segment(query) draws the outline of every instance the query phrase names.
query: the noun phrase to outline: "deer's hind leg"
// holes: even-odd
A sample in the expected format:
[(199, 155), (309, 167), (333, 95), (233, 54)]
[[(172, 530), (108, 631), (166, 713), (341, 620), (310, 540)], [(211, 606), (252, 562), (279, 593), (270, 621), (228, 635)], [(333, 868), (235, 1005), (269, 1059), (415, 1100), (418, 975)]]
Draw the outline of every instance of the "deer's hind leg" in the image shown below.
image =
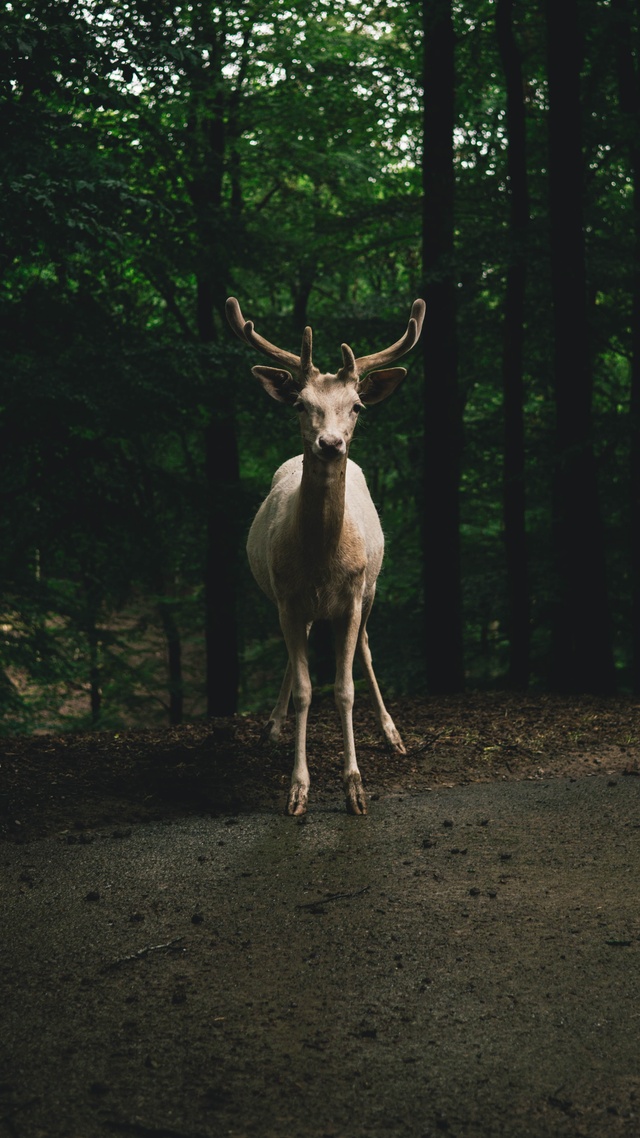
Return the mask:
[(275, 743), (280, 738), (282, 727), (287, 715), (292, 689), (292, 675), (291, 666), (288, 659), (276, 704), (263, 731), (263, 737)]
[[(292, 672), (290, 660), (288, 659), (276, 704), (262, 732), (262, 738), (275, 743), (279, 740), (283, 726), (287, 716), (292, 690)], [(312, 624), (308, 623), (306, 630), (308, 640)]]
[(358, 650), (361, 662), (374, 703), (375, 711), (381, 730), (391, 751), (400, 754), (406, 754), (406, 749), (399, 733), (385, 706), (373, 668), (372, 659), (366, 628), (367, 621), (373, 604), (373, 596), (371, 599), (363, 605), (363, 612), (358, 637)]

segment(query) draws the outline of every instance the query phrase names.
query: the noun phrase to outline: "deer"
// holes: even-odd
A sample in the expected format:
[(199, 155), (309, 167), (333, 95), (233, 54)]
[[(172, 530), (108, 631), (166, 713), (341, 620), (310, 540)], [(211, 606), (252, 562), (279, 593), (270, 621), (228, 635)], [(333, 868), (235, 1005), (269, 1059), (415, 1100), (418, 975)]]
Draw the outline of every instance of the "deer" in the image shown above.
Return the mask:
[(307, 723), (312, 694), (308, 657), (308, 636), (315, 620), (329, 620), (333, 627), (336, 663), (334, 698), (341, 723), (344, 745), (343, 781), (347, 812), (354, 815), (366, 815), (367, 803), (356, 755), (353, 724), (354, 687), (353, 662), (357, 650), (382, 733), (391, 752), (406, 754), (404, 743), (386, 708), (374, 673), (366, 628), (383, 559), (384, 539), (380, 521), (361, 468), (347, 456), (360, 411), (389, 397), (408, 373), (405, 367), (388, 367), (415, 347), (421, 332), (426, 306), (422, 299), (414, 301), (405, 334), (388, 348), (357, 358), (348, 344), (341, 344), (342, 365), (335, 374), (322, 372), (312, 362), (312, 328), (305, 327), (299, 356), (277, 347), (255, 331), (253, 322), (244, 319), (237, 298), (228, 298), (225, 311), (232, 330), (246, 345), (266, 355), (277, 367), (254, 365), (252, 372), (272, 399), (292, 407), (299, 416), (304, 453), (287, 460), (275, 471), (269, 492), (254, 518), (248, 535), (247, 554), (252, 574), (264, 594), (276, 606), (288, 656), (284, 678), (265, 732), (271, 742), (279, 741), (292, 693), (296, 719), (294, 763), (286, 810), (287, 815), (300, 816), (307, 812), (310, 778), (306, 754)]

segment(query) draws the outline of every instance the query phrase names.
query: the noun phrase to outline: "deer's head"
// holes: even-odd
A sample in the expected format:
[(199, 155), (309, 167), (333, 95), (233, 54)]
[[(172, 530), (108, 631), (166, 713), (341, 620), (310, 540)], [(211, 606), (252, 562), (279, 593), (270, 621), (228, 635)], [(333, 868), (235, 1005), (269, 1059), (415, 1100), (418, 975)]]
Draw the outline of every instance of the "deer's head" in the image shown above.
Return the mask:
[(227, 319), (238, 337), (276, 362), (278, 367), (254, 366), (251, 371), (269, 394), (278, 401), (293, 406), (300, 416), (302, 437), (314, 455), (327, 463), (347, 454), (359, 412), (366, 405), (379, 402), (391, 395), (406, 374), (406, 368), (386, 366), (403, 356), (415, 345), (420, 335), (425, 311), (425, 302), (419, 299), (414, 302), (406, 331), (403, 337), (390, 347), (371, 355), (356, 358), (350, 346), (342, 343), (342, 367), (335, 373), (321, 373), (312, 363), (312, 331), (310, 327), (304, 329), (300, 356), (295, 355), (272, 344), (255, 332), (253, 322), (244, 320), (238, 301), (230, 297), (226, 303)]

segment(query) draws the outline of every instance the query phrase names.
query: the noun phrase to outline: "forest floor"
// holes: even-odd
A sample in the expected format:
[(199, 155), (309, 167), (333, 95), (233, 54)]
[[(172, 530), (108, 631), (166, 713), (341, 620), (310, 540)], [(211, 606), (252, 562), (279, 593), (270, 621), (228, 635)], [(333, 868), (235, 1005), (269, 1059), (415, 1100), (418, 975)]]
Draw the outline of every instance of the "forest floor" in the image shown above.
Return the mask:
[(4, 841), (0, 843), (0, 1137), (5, 1138), (101, 1138), (112, 1133), (154, 1138), (637, 1138), (640, 1133), (640, 766), (640, 720), (636, 701), (473, 693), (455, 698), (399, 701), (389, 708), (408, 748), (406, 757), (386, 754), (365, 696), (357, 700), (356, 739), (371, 810), (365, 819), (347, 815), (342, 796), (338, 720), (330, 700), (317, 699), (309, 733), (312, 783), (308, 815), (297, 820), (283, 816), (291, 767), (291, 723), (277, 747), (261, 742), (262, 720), (249, 716), (163, 730), (4, 739), (0, 759)]
[[(20, 841), (56, 833), (80, 840), (83, 832), (102, 825), (175, 818), (196, 812), (217, 814), (284, 807), (292, 767), (292, 715), (276, 746), (261, 741), (266, 716), (249, 715), (158, 730), (131, 730), (75, 735), (17, 736), (0, 740), (0, 835)], [(477, 782), (530, 779), (605, 773), (640, 775), (640, 704), (631, 698), (566, 697), (477, 692), (445, 698), (391, 700), (389, 710), (407, 746), (407, 756), (389, 755), (381, 739), (367, 695), (358, 692), (354, 714), (355, 737), (361, 771), (368, 796)], [(332, 696), (315, 697), (310, 718), (308, 748), (312, 785), (310, 803), (341, 802), (340, 761), (343, 742)]]

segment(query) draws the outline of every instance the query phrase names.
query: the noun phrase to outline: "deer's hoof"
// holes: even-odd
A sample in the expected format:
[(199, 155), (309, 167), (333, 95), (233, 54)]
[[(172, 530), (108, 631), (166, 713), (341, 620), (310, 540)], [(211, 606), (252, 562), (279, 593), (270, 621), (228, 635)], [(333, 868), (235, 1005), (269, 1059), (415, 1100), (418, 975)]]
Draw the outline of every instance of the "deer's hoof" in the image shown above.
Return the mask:
[(348, 814), (357, 815), (367, 815), (367, 805), (363, 786), (360, 774), (356, 773), (346, 777), (344, 782), (346, 799), (346, 806)]
[(274, 744), (279, 741), (281, 733), (281, 725), (271, 718), (261, 730), (260, 737), (260, 743), (264, 744), (268, 742)]
[(406, 748), (398, 731), (392, 722), (384, 727), (384, 732), (387, 744), (390, 751), (397, 754), (407, 754)]
[(286, 810), (287, 815), (292, 816), (299, 816), (305, 814), (307, 810), (308, 794), (308, 787), (299, 782), (291, 784)]

